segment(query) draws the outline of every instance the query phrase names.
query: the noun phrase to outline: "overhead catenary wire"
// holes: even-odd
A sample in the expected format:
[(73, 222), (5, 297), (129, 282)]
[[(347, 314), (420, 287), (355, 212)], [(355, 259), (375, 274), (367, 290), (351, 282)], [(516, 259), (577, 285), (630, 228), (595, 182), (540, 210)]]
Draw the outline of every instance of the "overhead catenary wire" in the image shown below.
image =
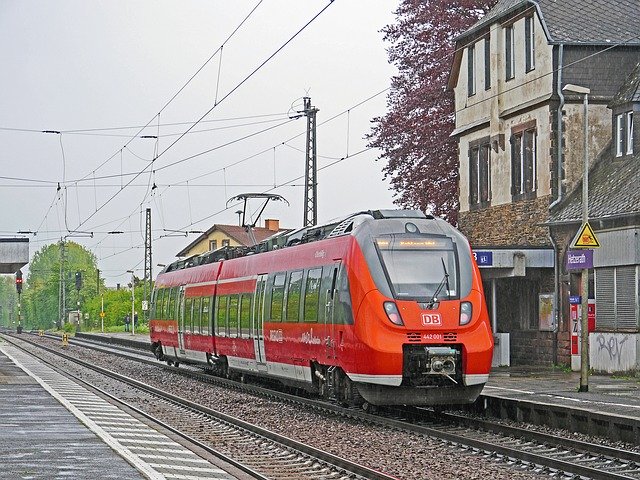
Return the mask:
[[(383, 91), (383, 92), (389, 90), (388, 88)], [(290, 146), (291, 145), (285, 145), (288, 146), (292, 148), (295, 148)], [(501, 94), (507, 93), (505, 92), (501, 92)], [(177, 184), (172, 184), (175, 186), (177, 186)], [(274, 154), (275, 152), (275, 146), (274, 148)], [(541, 77), (537, 77), (539, 78), (535, 80), (537, 80)], [(54, 181), (53, 183), (55, 183)], [(274, 156), (275, 158), (275, 155)]]

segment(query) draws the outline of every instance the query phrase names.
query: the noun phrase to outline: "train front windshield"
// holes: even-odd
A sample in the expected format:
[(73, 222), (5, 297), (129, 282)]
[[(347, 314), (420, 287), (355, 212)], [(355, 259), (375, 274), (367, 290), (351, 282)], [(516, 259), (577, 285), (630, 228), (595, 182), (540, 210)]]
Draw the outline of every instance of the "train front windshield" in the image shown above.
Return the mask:
[(422, 236), (391, 235), (376, 238), (376, 246), (386, 274), (395, 298), (401, 300), (414, 299), (420, 301), (428, 301), (436, 297), (440, 300), (459, 298), (457, 260), (455, 247), (450, 238), (442, 236)]

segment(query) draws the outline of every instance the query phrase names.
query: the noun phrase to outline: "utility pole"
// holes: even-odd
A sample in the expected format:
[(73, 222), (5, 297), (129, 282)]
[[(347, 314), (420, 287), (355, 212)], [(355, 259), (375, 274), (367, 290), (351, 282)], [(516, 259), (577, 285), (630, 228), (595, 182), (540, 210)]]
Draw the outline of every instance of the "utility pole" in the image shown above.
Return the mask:
[(306, 152), (305, 183), (304, 212), (303, 226), (313, 226), (317, 224), (317, 159), (316, 136), (316, 114), (318, 111), (317, 107), (311, 106), (311, 97), (304, 97), (304, 114), (307, 118)]
[(151, 209), (147, 207), (146, 212), (145, 246), (144, 278), (143, 283), (143, 299), (146, 303), (147, 308), (142, 310), (145, 320), (148, 320), (149, 304), (149, 296), (151, 291), (152, 273), (152, 256), (151, 233)]
[(66, 257), (65, 243), (64, 239), (61, 239), (59, 248), (60, 254), (60, 264), (59, 297), (59, 328), (63, 328), (65, 321), (64, 319), (66, 307), (65, 288), (65, 270), (64, 266)]

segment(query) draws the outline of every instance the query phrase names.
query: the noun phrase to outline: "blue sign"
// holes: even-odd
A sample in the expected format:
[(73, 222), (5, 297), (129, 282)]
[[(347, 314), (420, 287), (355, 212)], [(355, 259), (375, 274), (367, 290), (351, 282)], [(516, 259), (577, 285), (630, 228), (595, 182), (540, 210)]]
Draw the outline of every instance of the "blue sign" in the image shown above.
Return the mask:
[(581, 296), (579, 295), (571, 295), (569, 298), (569, 303), (572, 304), (581, 304)]
[(568, 250), (566, 260), (566, 270), (583, 269), (588, 269), (593, 268), (593, 250), (587, 249), (582, 249), (578, 250)]
[(477, 251), (473, 253), (474, 257), (479, 267), (484, 266), (493, 266), (493, 252), (489, 251)]

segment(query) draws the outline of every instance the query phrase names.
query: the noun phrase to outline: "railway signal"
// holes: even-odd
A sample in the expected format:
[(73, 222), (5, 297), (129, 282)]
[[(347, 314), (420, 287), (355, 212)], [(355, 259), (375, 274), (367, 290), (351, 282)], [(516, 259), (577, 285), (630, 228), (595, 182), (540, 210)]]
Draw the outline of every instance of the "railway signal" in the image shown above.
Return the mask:
[(75, 282), (76, 290), (81, 290), (82, 286), (82, 273), (79, 271), (75, 273)]
[(21, 294), (22, 290), (23, 282), (22, 274), (21, 270), (18, 270), (15, 275), (16, 276), (15, 280), (16, 286), (16, 290), (18, 294)]

